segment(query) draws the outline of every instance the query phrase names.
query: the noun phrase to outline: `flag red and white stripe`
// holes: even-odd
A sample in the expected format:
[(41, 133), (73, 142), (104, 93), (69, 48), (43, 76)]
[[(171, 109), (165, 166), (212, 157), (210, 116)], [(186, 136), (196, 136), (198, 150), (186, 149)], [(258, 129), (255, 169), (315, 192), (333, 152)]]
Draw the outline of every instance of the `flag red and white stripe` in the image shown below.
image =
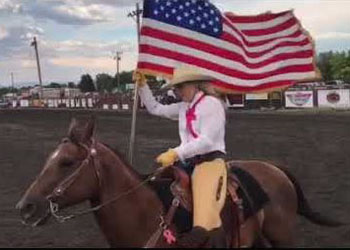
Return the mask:
[(223, 31), (219, 38), (149, 18), (143, 18), (141, 32), (141, 37), (139, 49), (138, 69), (160, 75), (172, 76), (174, 69), (184, 64), (197, 66), (204, 72), (216, 77), (215, 85), (231, 92), (258, 92), (287, 87), (297, 81), (316, 77), (316, 70), (314, 62), (314, 47), (311, 39), (291, 10), (279, 13), (266, 13), (254, 16), (239, 16), (228, 13), (222, 14)]

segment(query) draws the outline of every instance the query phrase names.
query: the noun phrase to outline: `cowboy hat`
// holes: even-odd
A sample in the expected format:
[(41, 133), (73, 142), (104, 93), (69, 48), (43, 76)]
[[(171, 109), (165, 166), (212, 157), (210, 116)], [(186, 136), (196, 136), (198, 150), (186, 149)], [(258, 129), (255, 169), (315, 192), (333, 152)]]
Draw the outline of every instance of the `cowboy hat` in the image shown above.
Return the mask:
[(192, 66), (184, 65), (174, 70), (173, 78), (171, 79), (169, 83), (164, 84), (161, 88), (161, 89), (165, 89), (177, 86), (181, 84), (194, 83), (210, 82), (210, 81), (214, 80), (214, 78), (205, 73), (201, 72), (199, 68)]

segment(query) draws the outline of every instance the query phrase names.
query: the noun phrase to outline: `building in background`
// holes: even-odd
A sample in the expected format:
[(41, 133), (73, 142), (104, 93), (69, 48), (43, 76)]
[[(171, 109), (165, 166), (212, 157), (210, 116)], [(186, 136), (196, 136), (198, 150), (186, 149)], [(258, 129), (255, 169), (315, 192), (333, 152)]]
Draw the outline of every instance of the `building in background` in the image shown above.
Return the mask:
[(82, 93), (80, 89), (76, 88), (65, 88), (63, 89), (64, 97), (67, 98), (78, 97), (78, 96), (82, 95)]
[(51, 99), (68, 98), (72, 98), (77, 97), (83, 93), (77, 88), (43, 88), (42, 92), (43, 96), (39, 96), (41, 95), (40, 86), (37, 86), (29, 90), (29, 94), (32, 98)]

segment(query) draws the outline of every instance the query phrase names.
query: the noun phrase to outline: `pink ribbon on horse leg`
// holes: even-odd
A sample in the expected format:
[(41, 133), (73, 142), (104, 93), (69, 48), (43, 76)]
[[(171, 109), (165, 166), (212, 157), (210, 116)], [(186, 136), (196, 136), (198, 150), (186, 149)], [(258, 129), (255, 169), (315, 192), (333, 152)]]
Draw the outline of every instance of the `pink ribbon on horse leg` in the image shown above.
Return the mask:
[(164, 231), (163, 235), (167, 242), (167, 243), (171, 245), (172, 244), (176, 242), (176, 239), (171, 230), (168, 229)]

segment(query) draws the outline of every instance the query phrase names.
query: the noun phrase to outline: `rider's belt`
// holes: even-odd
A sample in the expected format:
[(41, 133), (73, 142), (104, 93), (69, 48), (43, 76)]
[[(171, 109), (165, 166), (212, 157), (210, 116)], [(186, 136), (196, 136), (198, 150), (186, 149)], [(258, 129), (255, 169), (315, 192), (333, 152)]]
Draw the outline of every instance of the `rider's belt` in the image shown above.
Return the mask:
[(212, 161), (218, 158), (224, 159), (226, 154), (220, 151), (213, 151), (208, 153), (207, 154), (197, 155), (193, 157), (189, 158), (185, 160), (186, 164), (193, 165), (195, 165), (193, 166), (203, 163), (201, 162)]
[(226, 154), (220, 151), (213, 151), (206, 154), (198, 155), (197, 155), (193, 157), (185, 159), (184, 161), (177, 161), (174, 165), (181, 168), (187, 172), (187, 174), (191, 175), (196, 165), (200, 164), (207, 161), (212, 161), (218, 158), (224, 159)]

